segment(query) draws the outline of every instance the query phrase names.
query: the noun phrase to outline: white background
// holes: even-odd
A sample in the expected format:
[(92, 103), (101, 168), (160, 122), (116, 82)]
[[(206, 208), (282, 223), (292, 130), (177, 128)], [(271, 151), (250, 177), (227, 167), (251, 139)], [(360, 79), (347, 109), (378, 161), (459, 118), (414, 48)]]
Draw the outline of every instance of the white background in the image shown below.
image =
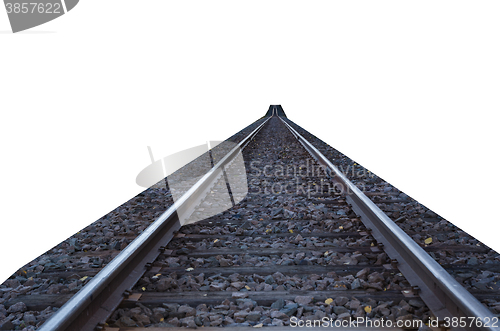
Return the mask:
[(282, 104), (289, 118), (495, 249), (500, 250), (496, 204), (500, 182), (498, 174), (498, 120), (500, 80), (498, 1), (420, 1), (416, 2), (386, 1), (247, 1), (175, 1), (83, 0), (67, 15), (25, 33), (11, 34), (6, 11), (0, 10), (1, 209), (0, 282), (29, 261), (142, 191), (135, 183), (135, 177), (150, 161), (147, 146), (152, 146), (156, 159), (210, 140), (225, 139), (265, 114), (270, 104)]

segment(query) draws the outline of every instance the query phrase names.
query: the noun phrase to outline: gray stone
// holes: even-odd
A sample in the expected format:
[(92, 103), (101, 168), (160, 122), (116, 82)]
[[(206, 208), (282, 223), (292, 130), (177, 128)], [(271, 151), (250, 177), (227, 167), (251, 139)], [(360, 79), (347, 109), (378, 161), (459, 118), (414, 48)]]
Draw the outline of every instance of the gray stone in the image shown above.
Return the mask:
[(197, 313), (200, 312), (208, 312), (209, 310), (207, 306), (205, 305), (207, 304), (201, 304), (196, 307)]
[(273, 208), (271, 213), (271, 217), (273, 217), (281, 213), (282, 211), (283, 213), (283, 208)]
[(359, 300), (354, 299), (352, 300), (348, 303), (346, 305), (347, 308), (353, 310), (357, 310), (360, 305), (361, 304)]
[(272, 321), (270, 318), (266, 318), (260, 322), (264, 325), (268, 325), (272, 323)]
[(224, 283), (213, 283), (209, 285), (210, 291), (221, 291), (225, 290), (226, 286), (226, 284)]
[(5, 321), (0, 321), (0, 330), (13, 330), (15, 327), (11, 321), (9, 320), (3, 320)]
[(280, 310), (280, 311), (284, 313), (285, 314), (290, 317), (291, 316), (296, 312), (297, 312), (298, 308), (298, 304), (294, 303), (290, 303), (286, 305)]
[(383, 283), (379, 282), (377, 283), (367, 283), (367, 286), (370, 288), (376, 289), (380, 291), (383, 291), (382, 284)]
[(167, 312), (165, 308), (159, 307), (155, 308), (153, 308), (153, 315), (152, 317), (156, 323), (158, 323), (162, 320), (161, 319), (167, 316)]
[(256, 311), (253, 311), (248, 314), (246, 318), (248, 321), (252, 321), (254, 322), (260, 320), (261, 316), (262, 316), (260, 312)]
[(326, 318), (326, 313), (320, 310), (317, 310), (314, 315), (314, 318), (317, 320), (322, 320), (325, 316)]
[(438, 216), (438, 215), (431, 210), (429, 210), (425, 212), (425, 215), (431, 218), (434, 218)]
[[(22, 285), (27, 286), (32, 286), (36, 284), (36, 281), (33, 279), (29, 279)], [(82, 278), (80, 277), (76, 279)]]
[[(119, 241), (115, 241), (112, 246), (112, 249), (115, 250), (120, 250), (121, 248), (121, 242)], [(90, 249), (90, 245), (85, 245), (81, 248), (85, 250), (86, 250)]]
[(312, 302), (313, 298), (312, 296), (296, 296), (294, 301), (298, 304), (302, 305), (306, 305)]
[(349, 320), (351, 316), (350, 313), (346, 312), (347, 313), (343, 313), (337, 316), (337, 319), (342, 320)]
[(275, 282), (274, 277), (273, 279), (272, 275), (270, 275), (265, 278), (265, 283), (271, 285)]
[(185, 318), (184, 318), (179, 321), (181, 324), (181, 326), (184, 326), (190, 328), (197, 328), (197, 326), (194, 319), (194, 316), (190, 316)]
[(457, 276), (463, 278), (465, 280), (470, 278), (474, 276), (474, 274), (472, 273), (457, 273)]
[(365, 317), (365, 313), (364, 309), (360, 306), (361, 307), (358, 307), (354, 315), (353, 316), (354, 319), (360, 318), (364, 318)]
[(195, 316), (196, 314), (196, 309), (191, 307), (187, 305), (182, 305), (184, 306), (180, 306), (177, 310), (177, 312), (181, 314), (186, 314), (184, 315), (188, 317), (191, 316)]
[(9, 313), (12, 313), (25, 312), (27, 309), (26, 305), (22, 302), (19, 302), (15, 304), (9, 307), (10, 308), (6, 311)]
[(257, 304), (254, 300), (247, 298), (243, 299), (237, 299), (236, 302), (237, 304), (245, 309), (247, 308), (251, 309), (255, 306), (257, 306)]
[(234, 319), (236, 323), (241, 323), (245, 321), (247, 316), (248, 316), (248, 312), (244, 311), (239, 311), (234, 313)]
[(334, 301), (336, 306), (343, 306), (350, 300), (346, 297), (336, 297)]
[(379, 273), (378, 272), (374, 272), (368, 276), (368, 282), (375, 283), (379, 282), (384, 281), (384, 277)]
[(478, 263), (478, 259), (475, 257), (471, 257), (467, 262), (468, 265), (477, 265)]
[(36, 317), (32, 314), (34, 313), (25, 313), (23, 317), (23, 321), (28, 325), (35, 325), (36, 323)]
[(210, 322), (210, 326), (218, 326), (222, 324), (223, 318), (221, 315), (212, 315), (214, 316), (209, 316)]
[(276, 319), (287, 319), (288, 317), (287, 315), (280, 311), (272, 311), (271, 314), (271, 318)]
[(227, 325), (234, 324), (235, 322), (231, 317), (227, 316), (225, 316), (224, 319), (223, 324), (227, 326)]
[(125, 316), (121, 316), (115, 323), (116, 326), (121, 327), (133, 327), (137, 326), (136, 322), (129, 317), (124, 315)]
[(156, 286), (157, 290), (160, 291), (165, 291), (169, 289), (170, 289), (171, 285), (172, 285), (173, 279), (169, 277), (165, 278), (163, 278), (159, 280)]
[(390, 315), (391, 312), (390, 309), (386, 308), (382, 308), (378, 311), (384, 316), (386, 316)]
[(355, 279), (351, 284), (351, 289), (354, 290), (355, 290), (362, 287), (361, 283), (359, 279)]
[(176, 317), (168, 320), (168, 324), (172, 325), (176, 327), (178, 327), (180, 324), (179, 319)]
[(135, 318), (136, 320), (144, 325), (150, 324), (151, 322), (148, 316), (147, 316), (143, 314), (139, 314), (134, 316), (134, 320)]
[(370, 268), (366, 267), (368, 268), (365, 268), (361, 270), (356, 274), (356, 278), (365, 279), (366, 279), (365, 277), (367, 276), (370, 270)]
[(278, 299), (278, 300), (274, 302), (271, 306), (271, 308), (280, 309), (282, 309), (285, 305), (285, 301), (282, 299)]
[(164, 303), (161, 305), (165, 308), (170, 312), (177, 312), (177, 308), (178, 309), (180, 305), (175, 303)]
[(246, 284), (244, 282), (240, 282), (238, 281), (236, 282), (232, 282), (230, 285), (238, 290), (239, 290), (245, 287)]
[(350, 311), (346, 308), (342, 306), (334, 306), (333, 309), (334, 313), (338, 315), (342, 315), (341, 314), (349, 312)]
[(195, 324), (198, 326), (202, 326), (203, 324), (203, 323), (200, 317), (198, 316), (197, 315), (194, 319)]
[(219, 261), (221, 267), (226, 267), (231, 265), (231, 261), (227, 259), (221, 258)]
[(9, 279), (5, 281), (4, 284), (5, 285), (8, 287), (15, 288), (19, 287), (21, 284), (19, 280), (17, 279)]

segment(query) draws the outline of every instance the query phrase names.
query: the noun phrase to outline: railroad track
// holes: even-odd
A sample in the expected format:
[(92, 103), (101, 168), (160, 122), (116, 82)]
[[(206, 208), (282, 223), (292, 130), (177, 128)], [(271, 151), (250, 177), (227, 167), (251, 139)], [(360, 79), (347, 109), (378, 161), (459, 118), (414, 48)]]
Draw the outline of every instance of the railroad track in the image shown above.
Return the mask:
[(500, 313), (500, 287), (497, 283), (500, 278), (500, 255), (480, 242), (416, 201), (409, 197), (363, 167), (301, 128), (289, 120), (284, 119), (302, 135), (307, 136), (309, 141), (339, 169), (343, 169), (345, 176), (360, 189), (393, 221), (418, 244), (430, 253), (432, 258), (437, 262), (463, 286), (486, 306), (491, 308), (496, 314)]
[[(444, 322), (446, 318), (479, 317), (491, 326), (469, 323), (464, 327), (452, 327), (453, 330), (494, 330), (495, 316), (483, 305), (496, 300), (498, 292), (491, 291), (471, 294), (449, 274), (466, 272), (467, 265), (444, 264), (446, 271), (431, 255), (489, 254), (484, 247), (472, 245), (425, 245), (418, 241), (418, 231), (404, 230), (386, 215), (402, 217), (388, 207), (400, 202), (387, 192), (367, 192), (377, 203), (372, 201), (319, 150), (298, 132), (302, 130), (287, 119), (281, 106), (271, 106), (265, 118), (255, 123), (246, 137), (239, 140), (238, 145), (217, 157), (212, 154), (213, 168), (202, 173), (201, 178), (166, 210), (131, 243), (120, 241), (121, 252), (94, 251), (92, 255), (102, 262), (91, 270), (78, 270), (78, 278), (85, 272), (87, 284), (76, 294), (64, 293), (13, 297), (6, 302), (8, 309), (21, 302), (31, 309), (40, 311), (49, 306), (62, 306), (39, 330), (137, 330), (147, 327), (232, 327), (249, 326), (281, 328), (327, 320), (335, 325), (352, 326), (349, 321), (358, 320), (364, 328), (382, 329), (381, 319), (393, 326), (418, 329), (421, 322), (429, 323), (434, 317)], [(50, 270), (55, 278), (70, 278), (76, 270)], [(249, 185), (237, 185), (243, 181)]]

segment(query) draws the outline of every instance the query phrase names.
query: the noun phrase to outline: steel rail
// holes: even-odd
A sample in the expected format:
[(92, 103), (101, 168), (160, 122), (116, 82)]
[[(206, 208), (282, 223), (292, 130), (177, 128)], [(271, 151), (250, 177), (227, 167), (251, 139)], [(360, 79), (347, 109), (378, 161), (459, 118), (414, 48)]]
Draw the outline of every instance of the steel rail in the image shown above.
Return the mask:
[[(493, 328), (494, 315), (461, 285), (443, 268), (433, 259), (412, 239), (396, 225), (393, 221), (360, 190), (317, 149), (284, 120), (279, 117), (294, 136), (317, 161), (328, 169), (336, 182), (341, 185), (347, 197), (347, 201), (367, 228), (371, 229), (372, 235), (379, 243), (383, 243), (383, 249), (391, 258), (397, 260), (398, 268), (412, 286), (418, 286), (419, 295), (439, 321), (444, 322), (444, 318), (455, 318), (459, 322), (465, 320), (467, 327), (455, 327), (451, 330), (498, 330), (497, 326)], [(478, 319), (483, 322), (488, 321), (490, 326), (478, 326)]]
[(249, 143), (268, 121), (270, 116), (228, 153), (177, 201), (161, 215), (107, 265), (86, 285), (69, 300), (41, 326), (40, 331), (74, 331), (78, 330), (87, 331), (104, 329), (104, 323), (118, 306), (127, 293), (147, 270), (159, 254), (161, 249), (170, 242), (176, 232), (181, 226), (177, 213), (179, 209), (186, 209), (192, 202), (197, 200), (206, 189), (221, 172), (220, 170), (236, 156)]

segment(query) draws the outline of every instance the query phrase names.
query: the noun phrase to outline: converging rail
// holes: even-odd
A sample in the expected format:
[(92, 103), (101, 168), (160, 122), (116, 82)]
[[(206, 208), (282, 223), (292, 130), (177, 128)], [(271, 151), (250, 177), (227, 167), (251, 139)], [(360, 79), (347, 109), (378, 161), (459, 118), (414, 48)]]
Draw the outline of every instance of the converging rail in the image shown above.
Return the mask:
[[(415, 286), (421, 297), (432, 311), (435, 316), (442, 320), (446, 317), (478, 317), (482, 319), (493, 320), (494, 315), (452, 277), (418, 245), (405, 233), (361, 191), (319, 151), (284, 120), (280, 118), (281, 120), (304, 147), (317, 161), (331, 171), (333, 177), (345, 191), (349, 203), (360, 217), (362, 222), (373, 232), (372, 234), (392, 259), (397, 260), (397, 267), (410, 282)], [(464, 328), (466, 330), (494, 330), (498, 328), (471, 325), (473, 326)], [(453, 328), (459, 331), (463, 328)]]
[[(354, 246), (331, 247), (328, 251), (322, 250), (318, 256), (325, 257), (332, 252), (364, 252), (376, 254), (385, 252), (392, 259), (388, 269), (400, 271), (412, 286), (399, 294), (396, 290), (364, 293), (360, 290), (351, 292), (363, 297), (373, 296), (382, 298), (403, 297), (420, 297), (436, 317), (443, 321), (445, 317), (475, 317), (493, 320), (494, 315), (464, 288), (362, 192), (324, 155), (289, 124), (281, 105), (271, 105), (265, 120), (236, 146), (232, 149), (166, 211), (122, 251), (87, 284), (42, 325), (39, 330), (47, 331), (106, 330), (105, 323), (117, 308), (134, 295), (132, 289), (144, 275), (158, 269), (152, 265), (160, 255), (175, 256), (179, 254), (167, 246), (179, 241), (207, 241), (213, 246), (204, 249), (191, 247), (190, 255), (196, 258), (205, 258), (215, 254), (222, 256), (243, 254), (250, 255), (280, 256), (292, 250), (301, 251), (298, 255), (318, 251), (318, 247), (299, 245), (297, 249), (269, 246), (264, 248), (226, 247), (214, 246), (225, 236), (230, 238), (233, 234), (218, 233), (216, 237), (211, 233), (190, 232), (179, 234), (180, 228), (185, 229), (183, 219), (193, 213), (195, 208), (220, 178), (224, 178), (229, 188), (226, 171), (234, 160), (242, 154), (242, 150), (255, 140), (259, 133), (279, 126), (305, 155), (309, 153), (322, 167), (331, 181), (343, 190), (331, 196), (335, 198), (325, 203), (332, 210), (348, 206), (350, 217), (360, 219), (365, 230), (341, 233), (333, 231), (302, 233), (303, 238), (322, 237), (329, 239), (372, 237), (379, 243), (376, 247)], [(341, 291), (332, 292), (325, 289), (316, 291), (290, 291), (284, 289), (256, 290), (241, 294), (237, 292), (235, 298), (260, 301), (270, 305), (277, 299), (296, 300), (298, 296), (314, 293), (315, 298), (342, 302)], [(284, 213), (283, 208), (265, 220), (241, 220), (231, 221), (216, 219), (203, 220), (190, 225), (202, 224), (208, 226), (225, 225), (234, 229), (236, 236), (261, 239), (264, 228), (258, 226), (267, 225), (264, 235), (272, 231), (272, 224), (281, 220), (276, 213)], [(209, 295), (203, 292), (188, 293), (178, 292), (165, 294), (161, 296), (152, 294), (144, 296), (153, 303), (182, 303), (184, 299), (194, 303), (217, 303), (225, 298), (226, 292), (213, 292)], [(349, 273), (343, 265), (303, 265), (304, 259), (297, 265), (275, 265), (272, 270), (280, 274), (306, 274)], [(252, 275), (252, 267), (232, 266), (226, 259), (222, 259), (227, 265), (223, 268), (198, 268), (205, 273), (218, 275), (236, 273)], [(275, 232), (273, 238), (301, 241), (293, 237), (298, 235), (291, 228), (284, 232)], [(465, 327), (453, 327), (452, 330), (497, 330), (493, 327), (469, 324)], [(180, 275), (189, 273), (193, 268), (167, 266), (163, 269)], [(351, 265), (349, 272), (363, 273), (363, 266)], [(255, 227), (255, 232), (245, 233), (247, 223)], [(378, 270), (382, 273), (383, 267), (377, 263), (371, 266), (373, 270)], [(289, 150), (281, 150), (282, 155), (287, 158)], [(271, 275), (271, 271), (255, 270), (267, 275)], [(280, 326), (272, 330), (287, 329), (291, 327)], [(268, 286), (273, 280), (266, 278), (265, 282)], [(298, 143), (304, 147), (306, 154)]]
[(178, 215), (178, 211), (188, 209), (190, 205), (199, 198), (216, 178), (221, 175), (221, 171), (255, 136), (269, 119), (267, 119), (236, 146), (190, 189), (152, 224), (105, 267), (83, 288), (65, 304), (48, 320), (39, 329), (43, 331), (76, 330), (91, 330), (104, 328), (104, 322), (118, 306), (124, 297), (128, 296), (128, 291), (150, 267), (149, 265), (160, 253), (160, 249), (172, 239), (175, 233), (181, 226)]

